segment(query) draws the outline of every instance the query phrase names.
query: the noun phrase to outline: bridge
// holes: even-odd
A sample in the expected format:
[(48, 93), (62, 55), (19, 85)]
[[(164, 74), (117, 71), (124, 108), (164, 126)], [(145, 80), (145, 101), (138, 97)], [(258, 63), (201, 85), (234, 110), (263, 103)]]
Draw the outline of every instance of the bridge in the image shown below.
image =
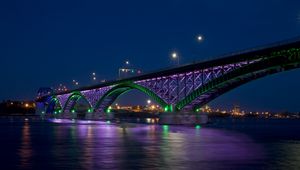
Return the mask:
[(300, 39), (291, 41), (278, 43), (260, 48), (253, 49), (220, 57), (220, 58), (212, 60), (178, 67), (146, 74), (134, 77), (102, 83), (94, 86), (80, 88), (60, 93), (46, 95), (36, 100), (38, 107), (42, 109), (42, 113), (47, 114), (56, 114), (75, 113), (74, 107), (80, 100), (85, 101), (88, 105), (88, 113), (98, 114), (99, 113), (106, 113), (110, 112), (110, 105), (121, 95), (135, 89), (144, 93), (161, 105), (165, 112), (176, 112), (180, 113), (189, 112), (199, 112), (201, 107), (223, 94), (237, 87), (254, 80), (277, 73), (294, 69), (299, 68), (300, 64)]

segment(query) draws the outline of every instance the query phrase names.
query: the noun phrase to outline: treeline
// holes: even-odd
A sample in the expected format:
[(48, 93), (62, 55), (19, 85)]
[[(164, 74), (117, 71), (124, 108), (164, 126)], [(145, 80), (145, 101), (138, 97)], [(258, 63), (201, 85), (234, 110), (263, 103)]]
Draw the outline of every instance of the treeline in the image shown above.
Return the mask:
[(29, 101), (30, 102), (20, 101), (14, 101), (9, 100), (5, 101), (2, 101), (0, 104), (0, 115), (26, 115), (35, 114), (35, 105), (34, 103)]

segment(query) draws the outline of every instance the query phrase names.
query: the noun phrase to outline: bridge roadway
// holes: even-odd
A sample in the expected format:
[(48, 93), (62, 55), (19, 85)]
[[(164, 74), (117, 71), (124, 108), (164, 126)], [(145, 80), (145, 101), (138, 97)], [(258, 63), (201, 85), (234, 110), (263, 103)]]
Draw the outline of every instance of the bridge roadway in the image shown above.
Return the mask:
[(56, 114), (76, 112), (74, 108), (76, 104), (80, 101), (86, 102), (89, 108), (87, 112), (95, 114), (98, 113), (110, 112), (110, 105), (121, 95), (135, 89), (144, 93), (161, 105), (166, 112), (199, 112), (202, 106), (203, 106), (217, 97), (237, 87), (256, 79), (280, 72), (289, 70), (299, 68), (300, 64), (300, 39), (298, 39), (273, 44), (271, 45), (231, 54), (216, 59), (159, 71), (134, 77), (103, 83), (94, 86), (84, 87), (64, 92), (42, 96), (36, 100), (40, 112), (44, 114)]

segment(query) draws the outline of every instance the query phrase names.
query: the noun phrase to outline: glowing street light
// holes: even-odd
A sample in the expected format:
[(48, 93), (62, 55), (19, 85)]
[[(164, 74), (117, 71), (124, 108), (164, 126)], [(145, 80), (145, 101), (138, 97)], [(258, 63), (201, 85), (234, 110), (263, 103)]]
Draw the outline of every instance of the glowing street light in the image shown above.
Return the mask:
[(178, 57), (176, 52), (173, 52), (172, 54), (172, 58), (175, 59)]
[(147, 101), (147, 104), (151, 104), (151, 100), (149, 98)]
[(197, 39), (199, 42), (203, 40), (203, 36), (202, 35), (198, 35), (197, 38)]
[(95, 82), (96, 78), (96, 73), (94, 71), (92, 74), (92, 80), (94, 80)]
[(127, 66), (128, 64), (129, 66), (129, 61), (128, 60), (125, 62)]
[(79, 82), (75, 82), (75, 85), (79, 85)]
[(171, 55), (172, 58), (177, 60), (177, 65), (179, 65), (179, 55), (175, 52), (174, 51)]

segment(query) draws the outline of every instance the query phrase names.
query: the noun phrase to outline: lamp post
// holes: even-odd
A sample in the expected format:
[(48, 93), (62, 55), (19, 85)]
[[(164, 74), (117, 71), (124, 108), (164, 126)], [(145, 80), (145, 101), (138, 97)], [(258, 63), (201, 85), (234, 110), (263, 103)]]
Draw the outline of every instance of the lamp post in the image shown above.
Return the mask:
[(125, 62), (125, 66), (123, 65), (122, 67), (124, 68), (119, 68), (118, 73), (118, 78), (121, 79), (121, 71), (123, 75), (125, 71), (126, 73), (130, 64), (129, 60), (126, 60)]
[[(200, 44), (201, 43), (202, 43), (204, 39), (203, 35), (199, 34), (195, 36), (195, 42)], [(196, 54), (193, 55), (193, 61), (191, 62), (195, 63), (196, 61), (195, 56), (194, 55), (198, 56), (198, 54), (199, 52), (195, 49), (190, 50), (195, 52), (192, 52)]]
[(203, 42), (203, 36), (202, 35), (198, 35), (197, 37), (197, 41), (201, 42), (202, 40)]
[(92, 74), (92, 80), (95, 81), (96, 81), (96, 73), (94, 71)]
[(174, 51), (171, 55), (171, 57), (175, 60), (177, 60), (177, 65), (179, 65), (179, 57), (177, 53), (175, 52)]

